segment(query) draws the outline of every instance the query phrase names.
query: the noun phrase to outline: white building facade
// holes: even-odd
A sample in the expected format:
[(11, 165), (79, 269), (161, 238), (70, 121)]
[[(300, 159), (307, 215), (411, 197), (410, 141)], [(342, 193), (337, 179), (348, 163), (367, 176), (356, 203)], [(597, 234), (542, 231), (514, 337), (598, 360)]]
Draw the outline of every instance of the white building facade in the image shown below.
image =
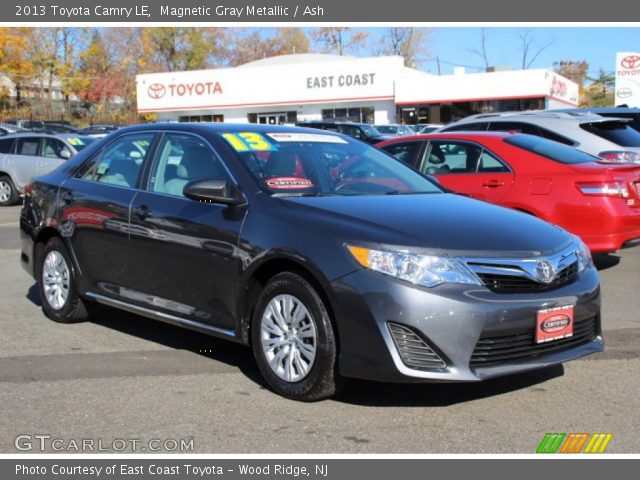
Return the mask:
[(576, 106), (578, 102), (578, 85), (548, 69), (437, 76), (406, 67), (401, 56), (361, 58), (316, 54), (300, 54), (269, 58), (233, 68), (137, 75), (137, 103), (139, 113), (154, 113), (158, 121), (199, 121), (244, 123), (288, 124), (314, 120), (331, 119), (380, 124), (393, 123), (441, 123), (482, 111), (545, 108)]

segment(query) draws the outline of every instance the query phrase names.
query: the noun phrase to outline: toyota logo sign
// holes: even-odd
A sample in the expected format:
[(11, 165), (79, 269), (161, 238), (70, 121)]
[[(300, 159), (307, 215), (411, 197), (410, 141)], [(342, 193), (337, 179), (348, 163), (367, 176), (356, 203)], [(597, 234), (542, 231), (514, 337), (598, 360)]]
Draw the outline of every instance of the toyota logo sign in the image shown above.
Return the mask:
[(166, 92), (166, 88), (163, 84), (157, 83), (152, 83), (148, 88), (147, 93), (148, 91), (148, 96), (153, 99), (159, 99), (165, 96)]
[(619, 89), (618, 89), (616, 94), (618, 98), (623, 98), (623, 99), (631, 97), (633, 94), (631, 88), (627, 87), (623, 87)]
[(628, 69), (634, 69), (640, 67), (640, 55), (628, 55), (622, 59), (620, 63), (623, 68)]

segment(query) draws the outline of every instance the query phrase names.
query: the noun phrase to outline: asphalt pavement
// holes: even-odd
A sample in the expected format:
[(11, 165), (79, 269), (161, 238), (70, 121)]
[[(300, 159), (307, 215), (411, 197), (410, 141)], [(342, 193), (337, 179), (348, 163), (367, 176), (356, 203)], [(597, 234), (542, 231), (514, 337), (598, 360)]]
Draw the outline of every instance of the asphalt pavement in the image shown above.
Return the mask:
[(638, 286), (640, 270), (640, 247), (596, 258), (602, 279), (605, 352), (550, 369), (473, 384), (439, 384), (395, 385), (353, 380), (337, 398), (310, 404), (292, 402), (266, 390), (248, 348), (101, 306), (92, 322), (64, 326), (45, 319), (34, 282), (19, 266), (18, 207), (0, 208), (0, 453), (22, 453), (15, 446), (32, 444), (32, 452), (38, 452), (41, 441), (47, 452), (55, 451), (50, 440), (57, 439), (56, 448), (75, 454), (73, 446), (83, 439), (94, 440), (115, 453), (126, 440), (126, 451), (146, 451), (149, 439), (161, 439), (164, 451), (171, 451), (175, 441), (189, 440), (195, 453), (533, 453), (546, 432), (597, 432), (613, 434), (607, 453), (639, 453), (640, 447), (640, 296)]

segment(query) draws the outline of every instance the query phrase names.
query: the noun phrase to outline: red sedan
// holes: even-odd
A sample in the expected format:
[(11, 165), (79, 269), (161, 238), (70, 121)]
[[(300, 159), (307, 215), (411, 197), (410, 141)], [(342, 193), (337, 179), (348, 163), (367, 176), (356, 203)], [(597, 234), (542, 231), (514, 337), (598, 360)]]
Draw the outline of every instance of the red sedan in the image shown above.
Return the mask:
[(540, 137), (516, 133), (490, 132), (460, 133), (456, 132), (395, 138), (378, 144), (379, 148), (426, 174), (435, 176), (446, 188), (472, 197), (528, 213), (560, 226), (581, 237), (593, 252), (612, 252), (625, 247), (640, 245), (640, 165), (619, 165), (611, 164), (570, 147)]

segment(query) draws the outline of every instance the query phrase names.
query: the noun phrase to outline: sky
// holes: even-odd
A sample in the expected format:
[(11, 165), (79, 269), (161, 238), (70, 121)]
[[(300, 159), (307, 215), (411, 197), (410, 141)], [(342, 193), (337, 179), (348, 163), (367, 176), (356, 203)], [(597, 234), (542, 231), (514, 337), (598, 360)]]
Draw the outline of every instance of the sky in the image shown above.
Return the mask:
[[(615, 69), (615, 55), (617, 51), (640, 51), (640, 28), (614, 27), (564, 27), (495, 27), (487, 28), (487, 51), (490, 62), (496, 66), (509, 66), (514, 69), (520, 69), (522, 58), (519, 35), (525, 30), (532, 30), (536, 44), (543, 44), (552, 40), (551, 45), (542, 52), (530, 68), (539, 68), (552, 67), (554, 61), (563, 60), (585, 60), (590, 64), (589, 75), (596, 76), (600, 68), (611, 74)], [(484, 65), (483, 59), (469, 51), (479, 47), (481, 36), (481, 27), (436, 27), (431, 29), (428, 47), (431, 51), (432, 60), (421, 62), (417, 68), (437, 74), (436, 55), (440, 58), (441, 74), (453, 73), (454, 65), (466, 65), (477, 68), (467, 68), (468, 73), (479, 71)], [(362, 28), (369, 31), (373, 37), (381, 35), (384, 29)]]

